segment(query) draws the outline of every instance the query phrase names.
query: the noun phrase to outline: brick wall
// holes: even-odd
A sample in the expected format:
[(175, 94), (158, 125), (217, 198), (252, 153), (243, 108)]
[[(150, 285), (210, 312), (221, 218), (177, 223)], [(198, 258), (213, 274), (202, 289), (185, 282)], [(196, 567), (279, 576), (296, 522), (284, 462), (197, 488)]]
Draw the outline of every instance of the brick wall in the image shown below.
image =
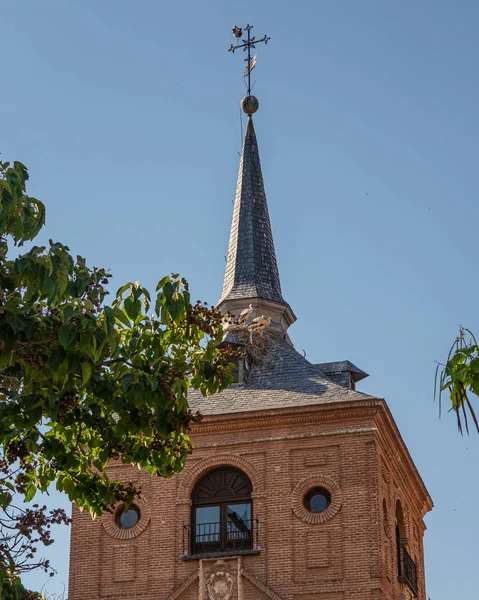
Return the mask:
[[(224, 465), (234, 466), (244, 471), (252, 481), (254, 514), (259, 520), (259, 555), (225, 559), (236, 583), (232, 599), (277, 598), (284, 600), (348, 600), (399, 599), (404, 587), (397, 579), (395, 522), (397, 500), (401, 502), (405, 524), (405, 544), (418, 567), (420, 600), (425, 600), (422, 542), (424, 513), (431, 508), (430, 500), (383, 401), (367, 401), (348, 405), (323, 405), (290, 411), (273, 411), (207, 418), (191, 432), (195, 449), (183, 473), (166, 480), (154, 479), (132, 467), (111, 465), (111, 477), (134, 480), (142, 489), (141, 521), (129, 537), (115, 526), (110, 515), (94, 520), (74, 507), (71, 548), (70, 600), (97, 600), (101, 598), (156, 600), (169, 597), (186, 599), (209, 598), (199, 584), (199, 560), (183, 560), (183, 525), (190, 523), (190, 493), (197, 480), (210, 469)], [(317, 485), (328, 488), (332, 495), (331, 505), (325, 512), (313, 515), (303, 507), (304, 492)]]

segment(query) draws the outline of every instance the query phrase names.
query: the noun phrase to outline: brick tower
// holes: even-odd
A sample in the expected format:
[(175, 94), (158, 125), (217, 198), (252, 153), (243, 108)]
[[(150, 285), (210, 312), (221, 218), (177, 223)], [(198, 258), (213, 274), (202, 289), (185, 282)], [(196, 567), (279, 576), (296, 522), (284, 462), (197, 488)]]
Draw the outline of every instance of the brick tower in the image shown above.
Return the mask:
[(129, 480), (142, 487), (142, 498), (127, 513), (110, 515), (94, 521), (73, 506), (69, 600), (261, 600), (408, 600), (414, 598), (426, 600), (423, 550), (424, 516), (433, 505), (384, 400), (356, 391), (356, 383), (368, 375), (347, 360), (314, 365), (295, 350), (287, 331), (296, 318), (282, 294), (260, 164), (257, 140), (251, 116), (258, 104), (251, 98), (242, 103), (248, 118), (240, 164), (224, 285), (219, 305), (225, 314), (244, 315), (230, 321), (224, 343), (241, 346), (245, 357), (239, 360), (234, 384), (209, 399), (192, 392), (189, 405), (204, 415), (203, 421), (192, 428), (191, 437), (195, 448), (183, 473), (168, 479), (155, 479), (127, 465), (111, 464), (110, 477)]

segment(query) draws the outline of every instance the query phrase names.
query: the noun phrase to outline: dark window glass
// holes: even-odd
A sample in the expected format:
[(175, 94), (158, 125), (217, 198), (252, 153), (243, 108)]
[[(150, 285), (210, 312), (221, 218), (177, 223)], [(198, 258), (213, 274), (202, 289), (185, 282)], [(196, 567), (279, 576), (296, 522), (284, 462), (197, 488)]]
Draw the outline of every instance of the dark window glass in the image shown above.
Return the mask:
[(233, 522), (238, 522), (251, 519), (251, 503), (241, 503), (239, 504), (229, 504), (227, 507), (227, 512), (228, 520), (231, 520)]
[(196, 507), (195, 536), (197, 542), (200, 543), (220, 542), (220, 506), (209, 506), (207, 507)]
[(136, 505), (132, 505), (126, 512), (123, 507), (119, 509), (117, 519), (117, 525), (122, 529), (128, 529), (136, 525), (140, 519), (140, 510)]
[(202, 524), (216, 522), (220, 520), (220, 506), (209, 506), (205, 507), (196, 507), (196, 524)]
[(243, 503), (239, 504), (233, 504), (227, 505), (227, 530), (228, 540), (246, 540), (250, 538), (252, 534), (251, 525), (252, 524), (251, 517), (251, 503)]
[(326, 489), (322, 488), (314, 488), (308, 492), (305, 498), (305, 505), (308, 510), (313, 513), (320, 513), (327, 509), (331, 502), (331, 495)]

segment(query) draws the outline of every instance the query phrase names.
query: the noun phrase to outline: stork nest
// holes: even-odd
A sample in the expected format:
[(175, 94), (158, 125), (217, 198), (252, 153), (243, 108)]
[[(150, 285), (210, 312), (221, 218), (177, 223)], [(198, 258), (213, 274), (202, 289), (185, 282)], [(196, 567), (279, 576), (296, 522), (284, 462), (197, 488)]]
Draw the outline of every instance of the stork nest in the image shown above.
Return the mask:
[(246, 354), (252, 365), (257, 365), (261, 364), (269, 353), (269, 337), (264, 329), (259, 331), (252, 330), (242, 324), (233, 324), (228, 327), (228, 331), (238, 339), (243, 342), (244, 341)]

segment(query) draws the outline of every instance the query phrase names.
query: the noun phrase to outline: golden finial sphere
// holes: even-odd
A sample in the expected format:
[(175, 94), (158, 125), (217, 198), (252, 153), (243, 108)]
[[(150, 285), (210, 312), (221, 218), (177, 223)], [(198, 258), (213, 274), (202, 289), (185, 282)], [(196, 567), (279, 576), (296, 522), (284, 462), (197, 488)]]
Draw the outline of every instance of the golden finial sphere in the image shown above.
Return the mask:
[(254, 96), (250, 95), (251, 96), (246, 96), (242, 99), (240, 104), (242, 109), (246, 114), (250, 116), (255, 113), (256, 113), (259, 107), (259, 103), (258, 99)]

